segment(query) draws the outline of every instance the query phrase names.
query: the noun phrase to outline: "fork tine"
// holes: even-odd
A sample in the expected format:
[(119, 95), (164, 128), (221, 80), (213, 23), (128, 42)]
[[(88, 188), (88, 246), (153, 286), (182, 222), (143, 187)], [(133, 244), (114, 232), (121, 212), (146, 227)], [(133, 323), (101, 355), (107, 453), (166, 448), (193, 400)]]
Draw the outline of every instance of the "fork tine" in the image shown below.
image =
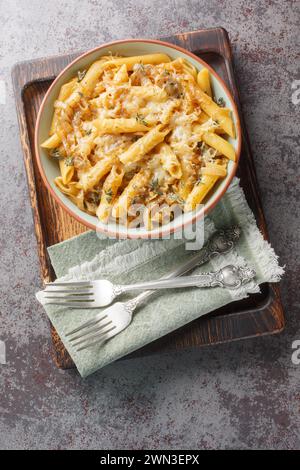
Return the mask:
[(99, 331), (107, 326), (111, 323), (113, 322), (109, 321), (102, 325), (101, 325), (100, 321), (97, 325), (97, 326), (94, 325), (89, 328), (85, 328), (85, 332), (81, 334), (81, 333), (69, 339), (70, 342), (72, 342), (76, 340), (77, 339), (82, 338), (86, 335), (95, 331)]
[[(95, 333), (88, 335), (86, 335), (82, 336), (80, 340), (73, 343), (73, 346), (77, 346), (81, 344), (89, 342), (89, 340), (96, 338), (100, 338), (105, 335), (111, 331), (116, 328), (115, 324), (108, 329), (104, 331), (101, 331), (104, 329), (102, 328), (99, 329), (101, 330), (95, 329)], [(110, 321), (107, 325), (107, 326), (111, 324), (112, 322)]]
[(56, 305), (64, 307), (81, 308), (96, 308), (96, 306), (92, 305), (91, 302), (82, 301), (82, 302), (59, 302), (60, 301), (48, 302), (48, 301), (44, 304), (49, 305)]
[(101, 339), (96, 340), (81, 347), (76, 349), (77, 352), (79, 352), (88, 348), (96, 344), (98, 344), (100, 345), (106, 341), (111, 337), (107, 335)]
[(93, 293), (93, 292), (92, 288), (91, 290), (75, 289), (77, 290), (71, 289), (66, 289), (68, 290), (62, 289), (64, 290), (56, 289), (57, 288), (53, 289), (45, 288), (44, 291), (46, 293), (57, 293), (82, 294), (88, 295)]
[(85, 329), (85, 328), (90, 326), (95, 325), (103, 320), (108, 316), (106, 315), (102, 316), (104, 317), (99, 317), (97, 314), (97, 316), (86, 322), (80, 325), (80, 326), (73, 330), (65, 334), (65, 336), (70, 336), (79, 331)]
[(80, 295), (50, 295), (44, 296), (44, 299), (56, 299), (60, 300), (60, 299), (68, 301), (76, 300), (81, 301), (81, 300), (85, 301), (90, 302), (94, 301), (94, 299), (90, 297), (94, 293), (90, 293), (89, 296), (85, 295), (84, 296), (79, 294)]
[(81, 287), (85, 286), (88, 287), (92, 287), (92, 283), (89, 281), (64, 281), (66, 282), (61, 282), (45, 283), (45, 285), (46, 287), (51, 286), (58, 286), (73, 287), (77, 287), (81, 286)]
[(114, 335), (110, 333), (117, 327), (113, 327), (112, 329), (106, 332), (102, 333), (98, 335), (94, 335), (94, 338), (91, 338), (91, 341), (87, 341), (83, 342), (80, 344), (78, 342), (76, 349), (78, 351), (82, 351), (82, 350), (94, 345), (95, 344), (101, 344), (105, 341), (106, 341)]
[(90, 342), (86, 344), (85, 344), (79, 348), (77, 348), (77, 352), (81, 351), (90, 347), (96, 344), (101, 344), (103, 343), (112, 337), (109, 333), (111, 332), (107, 332), (105, 335), (99, 338), (95, 339), (95, 341)]

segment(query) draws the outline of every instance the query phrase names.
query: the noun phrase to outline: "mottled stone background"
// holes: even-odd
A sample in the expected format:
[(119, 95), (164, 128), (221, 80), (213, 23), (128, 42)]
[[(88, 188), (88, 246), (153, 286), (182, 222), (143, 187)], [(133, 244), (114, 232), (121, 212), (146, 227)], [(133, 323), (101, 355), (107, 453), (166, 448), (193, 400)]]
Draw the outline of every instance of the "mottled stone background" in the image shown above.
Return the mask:
[[(299, 78), (299, 5), (296, 1), (204, 0), (196, 1), (146, 0), (142, 1), (58, 0), (0, 0), (0, 80), (5, 80), (7, 94), (5, 106), (0, 104), (1, 208), (0, 339), (5, 340), (7, 347), (7, 365), (0, 365), (0, 448), (157, 448), (178, 449), (209, 448), (299, 448), (299, 366), (293, 365), (291, 358), (293, 340), (300, 339), (299, 316), (299, 107), (292, 103), (292, 82)], [(282, 292), (288, 325), (281, 335), (216, 346), (194, 351), (133, 360), (111, 365), (83, 382), (74, 371), (64, 372), (56, 368), (51, 359), (51, 344), (47, 319), (33, 298), (40, 282), (35, 238), (20, 145), (10, 76), (11, 68), (17, 61), (90, 48), (109, 40), (131, 37), (156, 37), (212, 26), (224, 26), (231, 38), (245, 116), (252, 143), (264, 209), (272, 241), (282, 264), (286, 264), (286, 275), (282, 283)]]

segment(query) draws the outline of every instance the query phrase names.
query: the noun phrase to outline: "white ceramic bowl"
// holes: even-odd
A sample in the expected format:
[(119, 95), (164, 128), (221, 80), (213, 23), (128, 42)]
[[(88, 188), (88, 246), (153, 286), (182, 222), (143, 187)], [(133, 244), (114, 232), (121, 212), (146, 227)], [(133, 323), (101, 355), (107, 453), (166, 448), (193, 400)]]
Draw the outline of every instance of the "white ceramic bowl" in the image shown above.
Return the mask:
[[(165, 236), (169, 233), (179, 230), (189, 225), (209, 212), (222, 197), (229, 185), (237, 169), (241, 148), (241, 133), (239, 117), (234, 101), (224, 82), (210, 66), (193, 54), (177, 46), (157, 40), (129, 39), (114, 42), (100, 46), (83, 54), (73, 61), (62, 71), (51, 85), (44, 98), (38, 114), (35, 132), (35, 148), (39, 170), (46, 186), (58, 203), (72, 216), (87, 227), (107, 234), (114, 237), (141, 238), (156, 238)], [(150, 231), (143, 228), (128, 228), (117, 223), (102, 224), (97, 218), (82, 211), (65, 195), (61, 193), (55, 185), (54, 180), (59, 174), (59, 169), (57, 163), (49, 158), (47, 150), (41, 148), (41, 143), (47, 139), (53, 113), (53, 106), (62, 85), (76, 75), (78, 70), (86, 69), (95, 61), (102, 56), (110, 53), (125, 56), (133, 56), (158, 52), (167, 54), (173, 59), (180, 57), (186, 58), (199, 70), (206, 66), (210, 71), (212, 83), (216, 97), (224, 99), (227, 107), (231, 108), (236, 131), (236, 139), (229, 138), (236, 151), (237, 158), (235, 162), (229, 161), (227, 176), (218, 183), (206, 198), (201, 209), (178, 216), (170, 223)]]

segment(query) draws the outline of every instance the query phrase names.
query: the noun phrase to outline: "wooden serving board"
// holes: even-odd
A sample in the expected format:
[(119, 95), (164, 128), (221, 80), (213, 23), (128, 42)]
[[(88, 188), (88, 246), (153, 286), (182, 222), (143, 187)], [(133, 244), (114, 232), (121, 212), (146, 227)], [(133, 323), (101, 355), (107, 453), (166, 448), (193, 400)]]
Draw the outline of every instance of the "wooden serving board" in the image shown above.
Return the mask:
[[(43, 184), (37, 168), (34, 146), (34, 130), (38, 110), (44, 95), (53, 80), (63, 68), (81, 53), (77, 53), (29, 61), (16, 64), (13, 69), (12, 76), (23, 151), (38, 247), (42, 280), (46, 282), (55, 280), (54, 272), (47, 253), (47, 247), (84, 232), (86, 228), (72, 218), (58, 206)], [(252, 295), (247, 299), (230, 304), (206, 316), (201, 318), (139, 350), (130, 356), (144, 355), (157, 352), (196, 347), (280, 332), (284, 327), (284, 316), (280, 297), (279, 286), (275, 284), (263, 284), (260, 294)], [(242, 125), (243, 143), (238, 175), (247, 197), (248, 202), (256, 217), (258, 225), (267, 240), (268, 234), (258, 191), (256, 175), (248, 138), (241, 110), (238, 91), (234, 75), (231, 49), (227, 32), (221, 28), (215, 29), (201, 30), (169, 37), (163, 39), (168, 42), (176, 44), (198, 55), (213, 67), (228, 85), (238, 106)], [(62, 368), (69, 368), (75, 366), (52, 326), (51, 330), (54, 346), (54, 358), (57, 365)]]

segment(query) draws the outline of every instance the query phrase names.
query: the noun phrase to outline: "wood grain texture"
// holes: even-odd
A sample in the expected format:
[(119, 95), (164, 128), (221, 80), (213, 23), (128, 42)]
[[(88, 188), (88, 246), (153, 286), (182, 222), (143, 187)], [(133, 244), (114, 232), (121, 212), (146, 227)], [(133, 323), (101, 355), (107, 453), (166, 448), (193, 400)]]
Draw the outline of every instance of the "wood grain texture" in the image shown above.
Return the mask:
[[(47, 247), (86, 231), (85, 227), (73, 219), (59, 207), (42, 183), (37, 167), (34, 149), (34, 129), (38, 110), (44, 95), (55, 77), (69, 62), (78, 56), (80, 52), (72, 54), (19, 63), (14, 66), (12, 74), (20, 131), (21, 141), (37, 240), (42, 280), (48, 282), (56, 278), (47, 253)], [(196, 347), (280, 332), (284, 327), (284, 316), (280, 296), (279, 286), (275, 284), (263, 284), (261, 292), (241, 301), (230, 304), (150, 344), (131, 355), (135, 356)], [(177, 35), (163, 39), (193, 52), (211, 65), (227, 84), (232, 93), (238, 107), (241, 119), (243, 140), (242, 151), (238, 175), (245, 191), (248, 202), (255, 215), (259, 228), (268, 240), (267, 229), (259, 195), (255, 169), (240, 103), (238, 89), (234, 74), (231, 50), (227, 33), (222, 27)], [(56, 331), (51, 326), (51, 332), (54, 345), (54, 360), (58, 367), (69, 368), (74, 366)]]

